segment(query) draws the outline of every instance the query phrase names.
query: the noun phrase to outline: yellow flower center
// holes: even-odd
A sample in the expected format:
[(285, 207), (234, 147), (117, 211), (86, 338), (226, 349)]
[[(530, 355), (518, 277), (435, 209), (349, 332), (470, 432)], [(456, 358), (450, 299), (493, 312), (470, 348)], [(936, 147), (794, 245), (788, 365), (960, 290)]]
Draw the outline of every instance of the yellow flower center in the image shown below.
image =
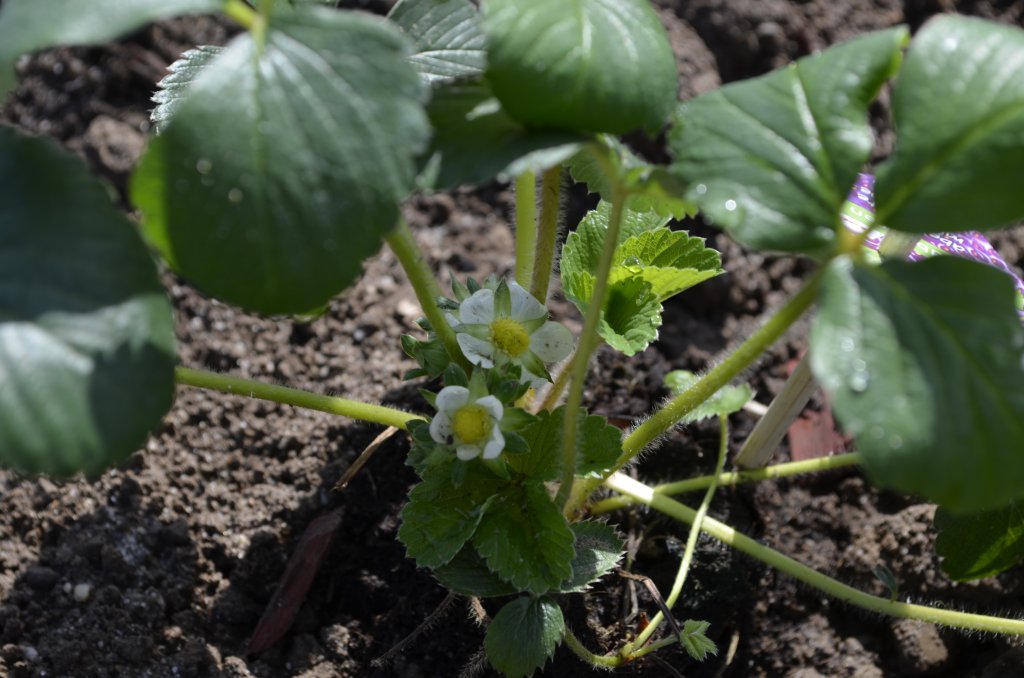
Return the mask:
[(521, 356), (529, 348), (530, 340), (529, 334), (522, 324), (509, 318), (499, 318), (491, 323), (490, 328), (492, 342), (497, 349), (514, 358)]
[(452, 420), (452, 429), (455, 435), (461, 442), (472, 445), (482, 443), (490, 436), (493, 426), (493, 421), (491, 416), (485, 408), (476, 404), (469, 404), (457, 410)]

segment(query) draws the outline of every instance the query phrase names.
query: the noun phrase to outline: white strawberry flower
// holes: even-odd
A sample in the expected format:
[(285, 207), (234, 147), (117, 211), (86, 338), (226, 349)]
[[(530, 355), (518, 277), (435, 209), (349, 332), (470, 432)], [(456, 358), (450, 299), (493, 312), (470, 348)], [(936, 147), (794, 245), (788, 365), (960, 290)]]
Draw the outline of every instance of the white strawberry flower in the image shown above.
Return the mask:
[(487, 368), (509, 363), (519, 364), (523, 369), (522, 380), (539, 386), (550, 380), (546, 365), (558, 362), (568, 356), (574, 346), (571, 332), (561, 323), (549, 321), (547, 308), (516, 282), (505, 285), (504, 280), (495, 291), (487, 288), (479, 289), (460, 304), (457, 316), (450, 314), (449, 320), (455, 328), (457, 341), (465, 356), (472, 364)]
[(489, 395), (473, 399), (469, 389), (462, 386), (446, 386), (436, 396), (435, 405), (438, 411), (430, 423), (430, 435), (436, 442), (454, 446), (459, 460), (467, 461), (481, 455), (485, 459), (495, 459), (500, 455), (506, 443), (499, 426), (504, 412), (502, 404), (496, 397)]

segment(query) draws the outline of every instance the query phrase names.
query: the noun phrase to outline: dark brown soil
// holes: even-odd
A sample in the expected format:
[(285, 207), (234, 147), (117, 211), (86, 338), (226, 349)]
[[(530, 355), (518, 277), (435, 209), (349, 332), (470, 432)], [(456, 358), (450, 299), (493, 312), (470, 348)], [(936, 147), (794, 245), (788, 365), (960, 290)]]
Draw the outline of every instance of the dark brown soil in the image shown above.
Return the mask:
[[(410, 562), (395, 539), (398, 513), (414, 477), (403, 461), (408, 445), (398, 436), (390, 440), (342, 494), (330, 487), (379, 430), (367, 425), (266, 403), (186, 389), (142, 452), (98, 480), (57, 483), (0, 473), (0, 674), (15, 676), (407, 676), (455, 676), (472, 663), (484, 634), (462, 601), (388, 667), (374, 670), (369, 663), (409, 633), (445, 598), (445, 591)], [(704, 538), (678, 615), (708, 620), (722, 654), (699, 666), (677, 650), (621, 670), (628, 676), (1018, 676), (1024, 666), (1022, 650), (1003, 638), (972, 636), (874, 616), (843, 605)], [(182, 364), (425, 411), (415, 385), (399, 381), (410, 364), (400, 353), (396, 337), (413, 329), (418, 305), (393, 257), (386, 250), (367, 264), (364, 278), (311, 324), (253, 317), (205, 298), (169, 273), (163, 277), (175, 303)], [(904, 599), (1019, 617), (1024, 606), (1024, 574), (1019, 570), (976, 584), (955, 586), (944, 577), (932, 550), (931, 507), (872, 489), (853, 471), (719, 492), (711, 513), (779, 550), (867, 591), (886, 593), (871, 571), (883, 564), (896, 573)], [(168, 63), (190, 45), (226, 41), (232, 29), (221, 21), (197, 19), (166, 22), (110, 46), (56, 50), (22, 60), (20, 85), (1, 113), (3, 122), (59, 140), (120, 190), (145, 142), (150, 93)], [(905, 22), (915, 27), (933, 12), (950, 9), (1019, 23), (1024, 3), (996, 1), (663, 0), (658, 3), (677, 50), (686, 98), (724, 82), (760, 74), (809, 52), (868, 30)], [(810, 267), (804, 262), (749, 253), (701, 223), (686, 224), (721, 250), (728, 273), (669, 304), (660, 343), (635, 359), (602, 352), (587, 394), (593, 410), (626, 418), (642, 415), (666, 395), (661, 379), (670, 368), (701, 369), (753, 329), (764, 312), (780, 304)], [(511, 270), (510, 193), (504, 184), (411, 200), (406, 213), (441, 279)], [(244, 648), (307, 524), (336, 507), (344, 510), (340, 533), (291, 631), (274, 649), (246, 658)], [(641, 588), (614, 577), (581, 600), (567, 601), (571, 624), (593, 649), (608, 649), (635, 627), (637, 610), (650, 616), (657, 610)], [(631, 512), (613, 518), (631, 539), (634, 569), (668, 590), (687, 530), (654, 514)], [(675, 434), (636, 471), (652, 482), (710, 470), (718, 432), (710, 424)], [(750, 375), (763, 403), (771, 399), (803, 344), (796, 330)], [(1012, 264), (1024, 265), (1024, 232), (1016, 228), (996, 240)], [(561, 649), (545, 676), (593, 675)], [(753, 423), (741, 414), (732, 435), (738, 443)], [(881, 156), (892, 139), (881, 127)], [(576, 323), (566, 303), (556, 309)], [(386, 11), (387, 1), (362, 6)]]

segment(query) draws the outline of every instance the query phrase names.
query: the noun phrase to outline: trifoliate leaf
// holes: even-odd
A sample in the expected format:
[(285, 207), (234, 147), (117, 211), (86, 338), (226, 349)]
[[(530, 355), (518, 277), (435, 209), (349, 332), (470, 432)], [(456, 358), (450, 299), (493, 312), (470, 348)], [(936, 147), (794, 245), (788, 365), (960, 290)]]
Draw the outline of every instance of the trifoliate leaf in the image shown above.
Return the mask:
[(479, 598), (495, 597), (511, 595), (519, 592), (518, 588), (501, 578), (490, 570), (486, 563), (471, 544), (466, 544), (462, 549), (450, 562), (432, 571), (434, 575), (442, 585), (460, 594)]
[(559, 606), (549, 598), (545, 596), (539, 598), (521, 597), (505, 605), (497, 614), (488, 628), (484, 645), (489, 660), (494, 667), (508, 678), (526, 678), (533, 675), (535, 670), (543, 666), (562, 640), (565, 628), (563, 616)]
[(415, 50), (409, 59), (427, 84), (435, 85), (457, 79), (482, 75), (486, 63), (485, 38), (478, 10), (467, 0), (399, 0), (388, 14), (388, 18), (399, 26), (415, 42)]
[(587, 590), (592, 584), (615, 568), (624, 553), (624, 543), (612, 527), (604, 523), (593, 521), (586, 521), (573, 524), (571, 528), (576, 538), (574, 546), (576, 555), (572, 563), (572, 577), (560, 585), (559, 592), (581, 592)]
[[(402, 524), (398, 533), (399, 540), (406, 546), (409, 557), (414, 558), (421, 567), (436, 568), (450, 561), (474, 534), (493, 496), (500, 488), (500, 480), (480, 463), (455, 462), (424, 467), (424, 480), (411, 489), (409, 502), (401, 512)], [(454, 482), (453, 464), (460, 466), (465, 475), (459, 483)]]
[(958, 515), (940, 507), (935, 514), (934, 526), (938, 533), (935, 545), (936, 552), (943, 558), (942, 569), (955, 581), (966, 581), (992, 576), (1008, 569), (1024, 560), (1024, 504), (1016, 500), (1005, 507), (977, 514)]
[[(747, 384), (740, 385), (725, 385), (703, 403), (693, 410), (680, 420), (680, 424), (687, 424), (709, 418), (729, 415), (742, 409), (753, 397), (753, 389)], [(675, 395), (679, 395), (690, 388), (699, 379), (698, 375), (686, 370), (677, 370), (669, 373), (665, 376), (665, 384)]]
[(685, 650), (694, 660), (703, 662), (709, 654), (717, 656), (718, 650), (714, 642), (707, 638), (706, 632), (711, 623), (705, 621), (685, 620), (680, 640)]
[(555, 504), (542, 484), (530, 483), (525, 485), (508, 487), (491, 501), (473, 539), (473, 544), (486, 561), (491, 570), (520, 589), (538, 594), (555, 589), (572, 574), (573, 547), (574, 537), (559, 507)]
[[(551, 411), (540, 411), (530, 424), (520, 432), (528, 444), (529, 452), (507, 460), (514, 470), (534, 480), (553, 480), (560, 477), (562, 464), (562, 446), (565, 410), (564, 406)], [(579, 411), (579, 426), (576, 474), (581, 476), (605, 471), (611, 467), (621, 454), (621, 430), (607, 423), (605, 418), (595, 415), (589, 415), (582, 407)]]

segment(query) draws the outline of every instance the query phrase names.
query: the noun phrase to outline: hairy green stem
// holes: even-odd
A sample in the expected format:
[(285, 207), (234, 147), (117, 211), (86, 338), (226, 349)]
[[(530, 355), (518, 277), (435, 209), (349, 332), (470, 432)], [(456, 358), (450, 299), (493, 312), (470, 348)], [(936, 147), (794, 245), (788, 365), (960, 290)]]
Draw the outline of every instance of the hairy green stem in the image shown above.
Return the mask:
[(392, 408), (335, 397), (316, 394), (298, 389), (263, 383), (258, 381), (184, 367), (176, 367), (175, 378), (177, 384), (207, 389), (225, 393), (260, 399), (328, 413), (406, 430), (409, 423), (415, 420), (425, 420), (422, 416), (408, 413)]
[[(822, 472), (858, 465), (862, 462), (862, 457), (858, 452), (784, 463), (752, 470), (727, 472), (716, 475), (707, 475), (655, 486), (653, 489), (655, 493), (667, 496), (686, 493), (708, 488), (713, 484), (721, 486), (733, 486), (739, 484), (787, 477), (809, 473)], [(626, 507), (635, 503), (632, 499), (622, 496), (602, 500), (590, 506), (588, 512), (592, 515), (600, 515)]]
[(536, 174), (532, 171), (527, 171), (517, 177), (515, 183), (515, 223), (516, 281), (525, 289), (531, 288), (534, 266), (534, 260), (537, 237), (537, 207)]
[(612, 205), (605, 240), (595, 278), (593, 293), (587, 303), (584, 325), (572, 364), (571, 378), (565, 409), (563, 432), (563, 457), (561, 482), (556, 499), (556, 505), (566, 506), (573, 488), (577, 453), (578, 411), (582, 403), (583, 390), (591, 355), (599, 342), (598, 327), (609, 287), (609, 277), (614, 253), (617, 247), (624, 209), (625, 193), (615, 187), (612, 197)]
[(450, 358), (468, 372), (472, 368), (464, 356), (457, 342), (455, 332), (446, 320), (443, 313), (437, 303), (437, 299), (442, 296), (440, 288), (407, 223), (402, 218), (396, 228), (384, 237), (407, 275), (425, 315), (435, 333), (441, 340)]
[(622, 657), (614, 655), (599, 655), (588, 650), (576, 636), (572, 632), (567, 626), (566, 626), (563, 638), (568, 648), (581, 659), (592, 666), (607, 669), (614, 668), (622, 665), (625, 661)]
[[(637, 456), (649, 445), (679, 422), (683, 417), (705, 401), (749, 366), (801, 316), (815, 301), (820, 280), (819, 272), (785, 305), (723, 361), (709, 371), (689, 388), (652, 415), (623, 439), (623, 452), (607, 475), (619, 470)], [(600, 478), (588, 478), (582, 482), (565, 511), (567, 515), (572, 513), (588, 500), (593, 491), (604, 481)]]
[[(717, 481), (713, 481), (708, 487), (691, 526), (681, 563), (669, 595), (664, 601), (668, 610), (672, 610), (682, 590), (691, 565), (698, 538), (712, 499), (717, 488)], [(653, 635), (664, 620), (664, 615), (660, 610), (644, 630), (620, 653), (632, 657), (635, 648), (643, 647)], [(720, 444), (714, 479), (722, 473), (728, 449), (729, 433), (728, 422), (726, 416), (719, 416), (720, 426)]]
[[(838, 599), (868, 610), (899, 618), (913, 619), (945, 626), (1009, 635), (1024, 636), (1024, 620), (1010, 619), (937, 608), (901, 602), (869, 594), (842, 583), (740, 533), (733, 528), (710, 517), (705, 517), (701, 529), (714, 538), (783, 572), (802, 582)], [(696, 511), (621, 473), (617, 473), (606, 480), (606, 485), (616, 491), (684, 523), (693, 524), (697, 516)]]
[(560, 164), (545, 171), (542, 176), (541, 185), (540, 213), (535, 244), (536, 252), (534, 259), (530, 290), (532, 295), (543, 304), (546, 304), (550, 279), (552, 275), (559, 228), (560, 204), (562, 181), (562, 169)]

